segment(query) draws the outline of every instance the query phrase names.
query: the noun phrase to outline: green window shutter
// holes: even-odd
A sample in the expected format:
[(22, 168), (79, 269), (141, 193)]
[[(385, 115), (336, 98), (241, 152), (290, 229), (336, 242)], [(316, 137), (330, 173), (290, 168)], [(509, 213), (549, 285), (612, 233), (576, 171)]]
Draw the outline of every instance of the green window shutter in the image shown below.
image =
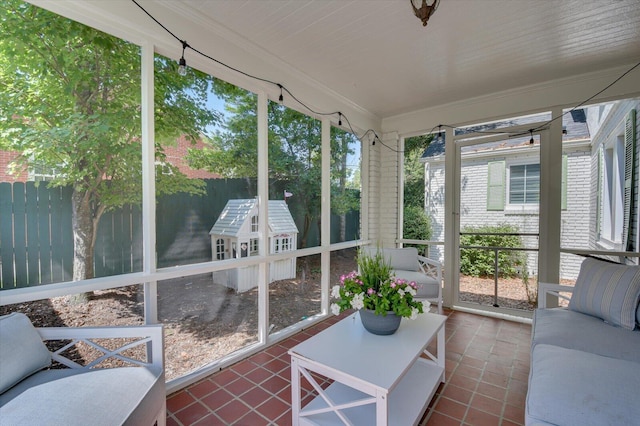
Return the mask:
[(500, 161), (488, 162), (487, 197), (487, 210), (504, 210), (505, 196), (505, 160)]
[(562, 211), (567, 209), (567, 184), (568, 162), (568, 156), (563, 154), (562, 161), (562, 190), (561, 207)]
[(635, 141), (636, 137), (635, 133), (636, 123), (636, 119), (635, 110), (631, 110), (627, 116), (625, 122), (624, 145), (625, 143), (625, 157), (623, 207), (624, 205), (623, 216), (623, 235), (622, 233), (623, 250), (631, 250), (631, 240), (630, 236), (631, 230), (631, 205), (634, 194), (633, 185), (635, 166)]

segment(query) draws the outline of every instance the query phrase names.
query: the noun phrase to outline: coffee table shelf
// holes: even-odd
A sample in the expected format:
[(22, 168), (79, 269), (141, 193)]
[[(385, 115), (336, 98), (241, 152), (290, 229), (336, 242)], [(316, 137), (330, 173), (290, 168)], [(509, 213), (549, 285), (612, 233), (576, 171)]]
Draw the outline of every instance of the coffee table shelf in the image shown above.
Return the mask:
[[(404, 319), (398, 332), (391, 336), (376, 336), (364, 330), (356, 313), (294, 347), (289, 352), (292, 357), (292, 407), (294, 425), (408, 425), (417, 424), (440, 383), (444, 381), (444, 324), (446, 317), (435, 314), (423, 314), (413, 321)], [(317, 397), (301, 410), (300, 403), (300, 376), (307, 379), (318, 393)], [(332, 380), (332, 384), (324, 390), (315, 380), (312, 373), (317, 373)], [(437, 357), (425, 349), (437, 336)], [(419, 356), (424, 353), (428, 358)]]

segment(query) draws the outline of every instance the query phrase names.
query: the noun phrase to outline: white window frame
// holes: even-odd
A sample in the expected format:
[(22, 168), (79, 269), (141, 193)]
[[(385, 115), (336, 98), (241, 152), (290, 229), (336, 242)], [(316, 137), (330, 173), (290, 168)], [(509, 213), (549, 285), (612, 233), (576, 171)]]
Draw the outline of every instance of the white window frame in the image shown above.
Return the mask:
[(620, 247), (622, 243), (622, 234), (624, 222), (624, 160), (625, 154), (624, 131), (624, 121), (622, 121), (607, 138), (602, 147), (603, 156), (601, 176), (602, 180), (598, 189), (601, 202), (601, 221), (598, 242), (601, 246), (612, 249)]
[(516, 212), (539, 213), (539, 199), (540, 195), (538, 192), (538, 202), (534, 203), (511, 203), (511, 199), (510, 195), (511, 191), (511, 168), (515, 166), (525, 166), (536, 165), (540, 166), (540, 162), (539, 159), (530, 158), (532, 159), (520, 159), (511, 161), (507, 160), (506, 165), (505, 192), (505, 213)]

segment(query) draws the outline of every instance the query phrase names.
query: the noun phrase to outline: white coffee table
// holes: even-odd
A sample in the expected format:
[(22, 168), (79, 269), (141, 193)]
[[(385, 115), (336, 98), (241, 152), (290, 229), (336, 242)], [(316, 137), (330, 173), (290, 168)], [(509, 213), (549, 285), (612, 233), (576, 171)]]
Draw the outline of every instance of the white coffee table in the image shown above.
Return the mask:
[[(445, 335), (444, 330), (445, 316), (427, 313), (419, 315), (416, 320), (403, 319), (399, 330), (391, 336), (377, 336), (366, 331), (361, 324), (359, 313), (355, 313), (290, 349), (292, 374), (292, 412), (294, 425), (414, 425), (418, 423), (440, 382), (444, 382)], [(300, 376), (305, 377), (318, 393), (317, 397), (301, 410), (301, 402)], [(315, 372), (334, 381), (328, 388), (322, 389), (310, 373)], [(437, 354), (434, 355), (425, 349), (437, 335)], [(423, 352), (428, 358), (420, 357)]]

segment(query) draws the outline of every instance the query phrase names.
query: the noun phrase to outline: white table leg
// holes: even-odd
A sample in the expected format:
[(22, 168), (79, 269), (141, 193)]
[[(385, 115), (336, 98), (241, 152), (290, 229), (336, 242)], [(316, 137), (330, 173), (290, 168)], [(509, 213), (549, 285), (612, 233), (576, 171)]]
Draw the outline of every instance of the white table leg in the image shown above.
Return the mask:
[(387, 426), (388, 422), (388, 406), (387, 399), (388, 395), (380, 392), (378, 392), (376, 396), (376, 426)]
[(437, 334), (437, 365), (443, 368), (442, 379), (443, 384), (445, 381), (445, 370), (444, 372), (445, 366), (445, 326), (443, 325), (440, 329)]
[(292, 399), (291, 397), (292, 405), (292, 422), (293, 426), (299, 426), (299, 415), (301, 406), (300, 395), (300, 375), (298, 363), (296, 359), (292, 357), (291, 362), (291, 375)]

